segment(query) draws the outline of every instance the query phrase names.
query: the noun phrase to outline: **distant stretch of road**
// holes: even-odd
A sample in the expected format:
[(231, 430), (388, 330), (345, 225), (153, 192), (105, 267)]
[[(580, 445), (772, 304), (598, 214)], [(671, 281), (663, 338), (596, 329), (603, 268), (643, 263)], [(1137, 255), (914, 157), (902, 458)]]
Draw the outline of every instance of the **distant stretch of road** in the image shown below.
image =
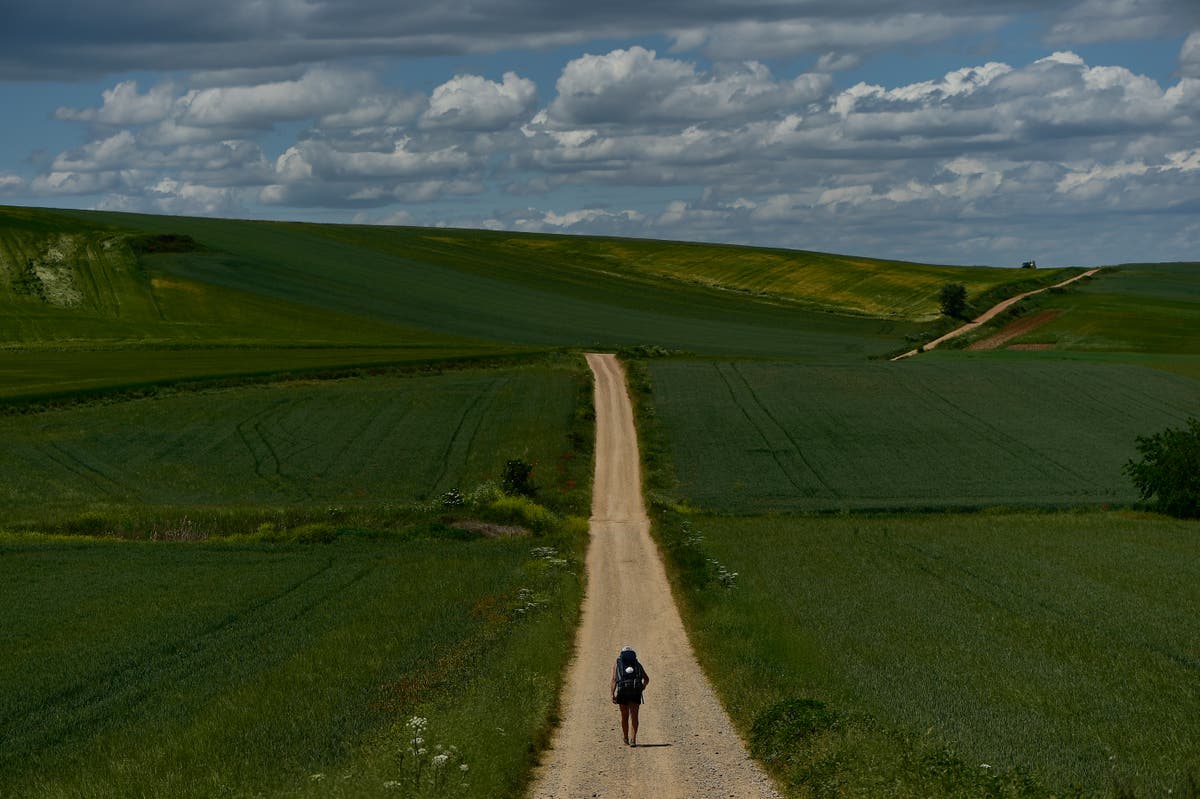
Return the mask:
[(892, 358), (892, 362), (911, 357), (921, 352), (933, 349), (945, 341), (964, 334), (981, 326), (1016, 303), (1026, 298), (1043, 292), (1053, 288), (1058, 288), (1097, 273), (1101, 268), (1094, 268), (1051, 286), (1023, 293), (1003, 301), (994, 306), (972, 321), (924, 345), (919, 349), (914, 349)]
[[(649, 523), (642, 497), (638, 445), (623, 368), (613, 355), (588, 354), (587, 360), (595, 376), (596, 464), (587, 569), (588, 579), (576, 649), (562, 698), (562, 722), (534, 778), (534, 799), (618, 798), (695, 799), (700, 797), (779, 798), (769, 779), (751, 759), (695, 659), (673, 599), (659, 553), (649, 534)], [(652, 681), (642, 707), (637, 749), (622, 743), (618, 708), (610, 702), (609, 683), (616, 656), (623, 645), (634, 646)]]

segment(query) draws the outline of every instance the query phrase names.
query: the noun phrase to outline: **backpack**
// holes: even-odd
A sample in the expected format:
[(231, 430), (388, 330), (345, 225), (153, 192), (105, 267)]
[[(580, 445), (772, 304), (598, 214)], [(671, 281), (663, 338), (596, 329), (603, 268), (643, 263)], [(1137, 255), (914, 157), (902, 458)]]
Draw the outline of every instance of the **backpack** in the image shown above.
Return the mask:
[[(644, 671), (634, 652), (630, 650), (622, 651), (616, 662), (616, 672), (617, 678), (614, 699), (619, 703), (635, 702), (640, 701), (643, 689), (643, 683)], [(625, 671), (630, 667), (634, 668), (632, 672)]]

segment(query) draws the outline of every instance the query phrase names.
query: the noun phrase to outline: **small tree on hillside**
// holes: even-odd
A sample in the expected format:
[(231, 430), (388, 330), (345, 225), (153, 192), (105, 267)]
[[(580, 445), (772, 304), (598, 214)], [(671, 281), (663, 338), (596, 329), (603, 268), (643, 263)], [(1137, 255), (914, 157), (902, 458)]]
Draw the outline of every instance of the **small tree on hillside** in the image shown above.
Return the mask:
[(942, 314), (954, 318), (962, 318), (966, 311), (967, 291), (964, 285), (955, 283), (943, 285), (940, 294), (941, 310)]
[(1200, 518), (1200, 420), (1189, 418), (1184, 429), (1170, 428), (1150, 436), (1137, 438), (1137, 449), (1143, 455), (1139, 462), (1128, 461), (1122, 471), (1130, 476), (1144, 501), (1156, 497), (1158, 506), (1164, 513), (1181, 518)]

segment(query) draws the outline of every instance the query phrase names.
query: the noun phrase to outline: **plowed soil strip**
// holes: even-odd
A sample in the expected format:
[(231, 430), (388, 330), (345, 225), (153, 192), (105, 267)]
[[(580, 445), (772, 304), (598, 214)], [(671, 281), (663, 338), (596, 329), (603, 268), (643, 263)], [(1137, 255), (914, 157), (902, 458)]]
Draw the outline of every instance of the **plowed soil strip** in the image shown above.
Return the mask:
[(972, 343), (966, 348), (971, 351), (989, 350), (996, 349), (1006, 344), (1011, 340), (1030, 332), (1062, 315), (1060, 309), (1047, 309), (1035, 314), (1018, 319), (1006, 326), (996, 334)]
[[(630, 402), (621, 365), (612, 355), (587, 355), (596, 379), (595, 397), (597, 438), (594, 494), (587, 565), (588, 583), (573, 661), (562, 698), (563, 720), (535, 776), (532, 796), (538, 799), (602, 798), (677, 799), (708, 797), (778, 797), (769, 779), (751, 759), (697, 663), (676, 608), (658, 551), (649, 534), (649, 524), (641, 494), (640, 461)], [(612, 666), (622, 645), (635, 647), (652, 680), (642, 707), (637, 749), (622, 744), (618, 710), (608, 695)]]

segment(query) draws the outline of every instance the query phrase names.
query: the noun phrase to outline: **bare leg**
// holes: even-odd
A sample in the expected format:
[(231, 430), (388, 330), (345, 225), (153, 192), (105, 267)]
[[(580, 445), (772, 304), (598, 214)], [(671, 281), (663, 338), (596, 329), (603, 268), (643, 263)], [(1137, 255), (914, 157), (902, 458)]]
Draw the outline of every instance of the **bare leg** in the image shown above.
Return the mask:
[[(629, 727), (630, 707), (636, 707), (625, 703), (619, 705), (621, 714), (621, 724), (625, 743), (629, 744)], [(636, 737), (636, 708), (635, 711), (635, 721), (634, 728)]]
[(629, 711), (632, 721), (632, 736), (630, 739), (631, 744), (636, 745), (636, 741), (638, 728), (639, 704), (635, 703), (628, 704)]

